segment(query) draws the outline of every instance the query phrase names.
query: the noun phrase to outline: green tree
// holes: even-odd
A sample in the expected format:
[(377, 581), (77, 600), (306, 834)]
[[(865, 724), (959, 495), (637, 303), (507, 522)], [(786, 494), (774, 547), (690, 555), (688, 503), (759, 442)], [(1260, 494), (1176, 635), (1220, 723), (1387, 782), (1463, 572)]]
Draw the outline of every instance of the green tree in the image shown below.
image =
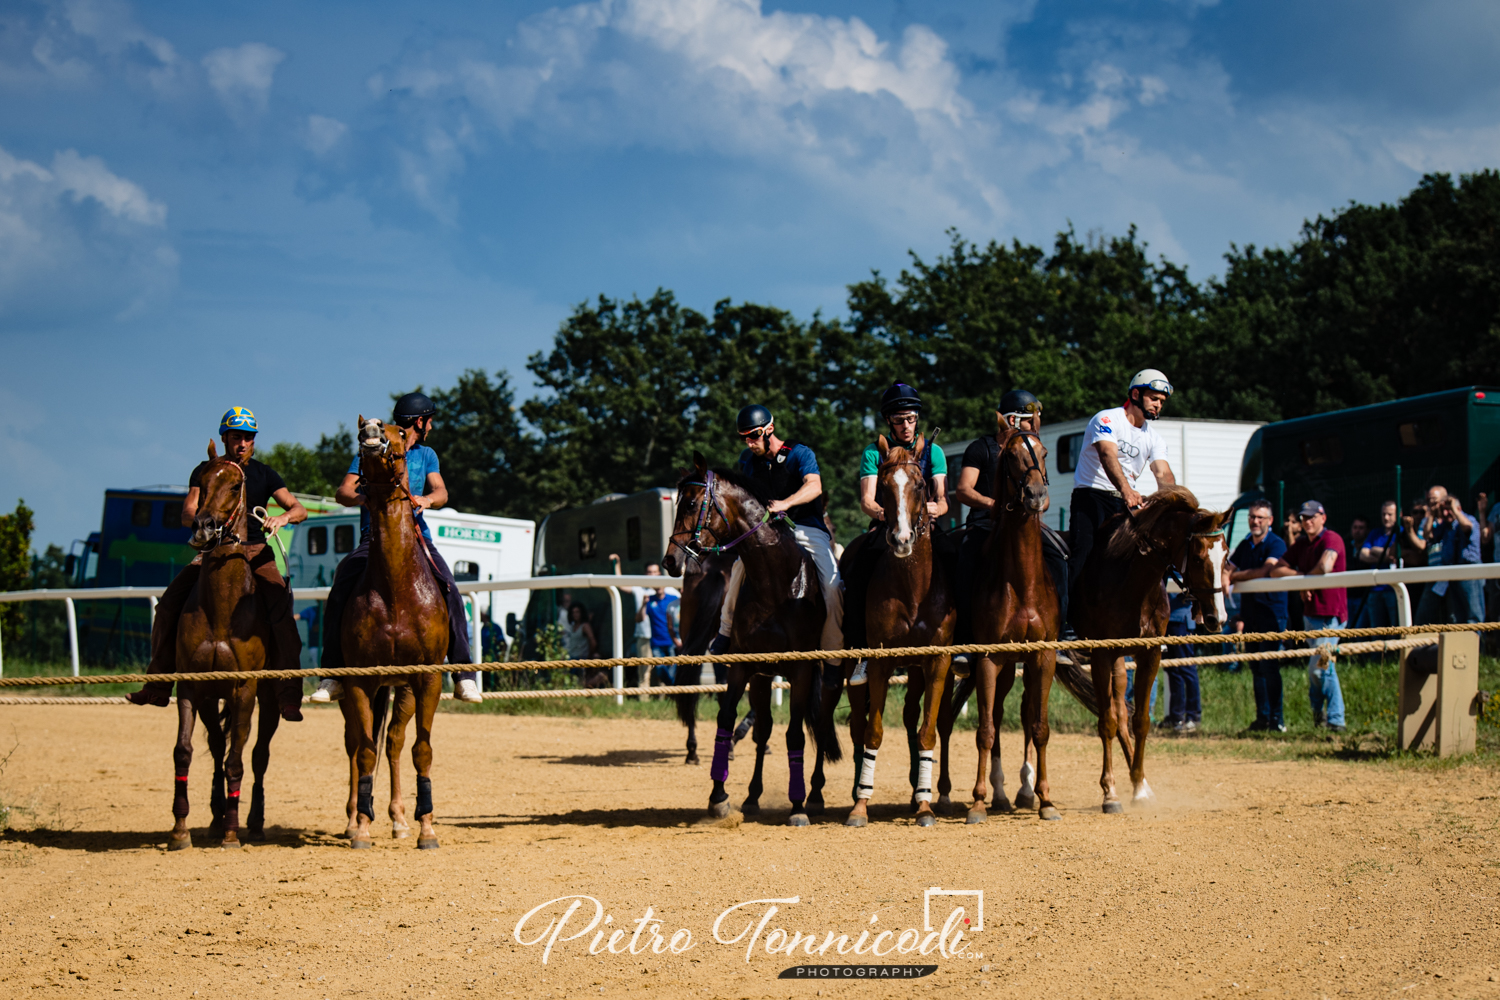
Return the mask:
[[(30, 589), (32, 585), (31, 539), (34, 527), (34, 514), (19, 498), (15, 509), (11, 514), (0, 515), (0, 589), (8, 591)], [(25, 607), (20, 603), (6, 603), (0, 606), (0, 626), (3, 630), (3, 642), (10, 645), (17, 640), (26, 618)]]
[(260, 456), (260, 460), (278, 472), (292, 492), (325, 496), (332, 496), (348, 470), (354, 455), (353, 434), (341, 423), (334, 435), (321, 435), (318, 444), (313, 448), (295, 442), (278, 442)]

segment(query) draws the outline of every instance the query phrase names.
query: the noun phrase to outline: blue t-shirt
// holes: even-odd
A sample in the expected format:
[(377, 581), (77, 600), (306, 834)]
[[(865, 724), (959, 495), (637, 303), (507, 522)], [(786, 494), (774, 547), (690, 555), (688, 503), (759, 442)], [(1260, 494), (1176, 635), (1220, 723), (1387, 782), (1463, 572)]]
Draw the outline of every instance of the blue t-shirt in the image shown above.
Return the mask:
[[(409, 489), (414, 496), (425, 495), (427, 476), (432, 473), (440, 473), (439, 457), (432, 448), (420, 444), (408, 450), (406, 457)], [(361, 541), (367, 540), (370, 530), (370, 516), (367, 508), (361, 508)], [(421, 511), (416, 511), (415, 520), (424, 537), (430, 541), (432, 537)], [(361, 471), (360, 466), (360, 456), (356, 453), (349, 469), (349, 474), (359, 475)]]
[[(1368, 568), (1379, 569), (1391, 568), (1387, 555), (1394, 550), (1397, 543), (1397, 536), (1395, 531), (1374, 533), (1366, 537), (1360, 548), (1370, 548), (1382, 561)], [(1390, 590), (1389, 585), (1380, 585), (1371, 589), (1372, 594)]]
[[(783, 468), (785, 476), (796, 483), (795, 491), (809, 475), (821, 475), (814, 452), (805, 445), (797, 443), (777, 453), (776, 460)], [(815, 501), (792, 508), (787, 512), (793, 521), (801, 526), (814, 528), (827, 534), (827, 529), (817, 511), (818, 505)], [(737, 463), (738, 470), (748, 476), (754, 477), (757, 463), (770, 471), (772, 458), (755, 456), (749, 449), (744, 449)]]
[(674, 645), (673, 639), (669, 626), (669, 618), (672, 607), (680, 598), (668, 593), (659, 598), (653, 591), (645, 602), (646, 618), (650, 625), (652, 646), (669, 647)]
[[(1443, 565), (1476, 564), (1480, 562), (1480, 533), (1476, 522), (1473, 529), (1466, 529), (1456, 519), (1450, 522), (1433, 521), (1427, 540), (1428, 565)], [(1449, 581), (1439, 581), (1432, 584), (1432, 592), (1439, 596), (1445, 596)]]
[[(1251, 570), (1264, 566), (1267, 560), (1283, 558), (1287, 550), (1284, 540), (1273, 532), (1268, 531), (1260, 543), (1256, 543), (1253, 538), (1248, 536), (1241, 541), (1231, 556), (1230, 561), (1238, 570)], [(1239, 596), (1241, 616), (1254, 610), (1273, 615), (1283, 619), (1288, 615), (1286, 591), (1265, 593), (1244, 593)]]

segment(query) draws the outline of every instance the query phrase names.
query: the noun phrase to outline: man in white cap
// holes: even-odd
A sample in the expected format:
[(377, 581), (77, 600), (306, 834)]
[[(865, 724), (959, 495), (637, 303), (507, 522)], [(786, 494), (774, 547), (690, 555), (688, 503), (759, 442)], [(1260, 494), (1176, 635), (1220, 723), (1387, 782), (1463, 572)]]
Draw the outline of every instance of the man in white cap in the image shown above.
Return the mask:
[(1070, 525), (1069, 588), (1075, 589), (1101, 524), (1112, 515), (1139, 507), (1144, 502), (1135, 485), (1148, 467), (1158, 486), (1176, 483), (1169, 464), (1168, 444), (1150, 423), (1158, 418), (1174, 388), (1160, 370), (1144, 369), (1130, 380), (1124, 405), (1095, 413), (1085, 432), (1071, 496)]

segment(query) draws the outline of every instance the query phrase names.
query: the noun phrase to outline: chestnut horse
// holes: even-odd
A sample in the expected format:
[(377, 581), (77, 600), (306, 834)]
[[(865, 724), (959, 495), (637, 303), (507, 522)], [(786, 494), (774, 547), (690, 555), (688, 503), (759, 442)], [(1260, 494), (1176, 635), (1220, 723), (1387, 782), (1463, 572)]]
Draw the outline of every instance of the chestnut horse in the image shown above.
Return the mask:
[[(346, 666), (436, 664), (446, 656), (449, 644), (449, 618), (445, 598), (427, 562), (428, 556), (413, 514), (413, 501), (408, 486), (405, 442), (400, 429), (360, 416), (359, 446), (365, 505), (371, 517), (370, 557), (363, 575), (350, 597), (340, 627)], [(417, 847), (430, 850), (439, 847), (432, 821), (431, 728), (441, 695), (442, 677), (438, 672), (391, 676), (344, 677), (343, 711), (354, 796), (350, 847), (369, 848), (373, 806), (373, 780), (377, 762), (375, 701), (388, 686), (397, 690), (387, 735), (386, 751), (391, 774), (391, 815), (395, 837), (406, 835), (399, 759), (407, 723), (414, 717), (417, 722), (411, 757), (418, 773), (416, 817), (420, 824)]]
[[(1138, 512), (1113, 515), (1100, 529), (1107, 542), (1091, 551), (1075, 592), (1071, 595), (1079, 637), (1089, 639), (1140, 638), (1153, 640), (1166, 634), (1170, 608), (1163, 579), (1171, 572), (1179, 575), (1195, 606), (1195, 618), (1214, 634), (1225, 617), (1220, 574), (1225, 556), (1224, 533), (1225, 514), (1200, 509), (1195, 496), (1185, 487), (1169, 484), (1148, 497)], [(1136, 647), (1092, 650), (1090, 657), (1099, 735), (1104, 746), (1101, 780), (1104, 814), (1124, 811), (1116, 793), (1112, 765), (1112, 741), (1119, 739), (1129, 764), (1136, 802), (1152, 798), (1144, 768), (1145, 748), (1150, 726), (1149, 698), (1161, 661), (1161, 644), (1147, 641)], [(1136, 666), (1133, 721), (1125, 700), (1125, 655), (1133, 654)], [(1127, 732), (1134, 725), (1133, 748)]]
[[(173, 812), (176, 821), (168, 842), (170, 851), (191, 847), (187, 787), (196, 714), (203, 720), (214, 765), (211, 832), (221, 836), (224, 848), (239, 848), (239, 801), (244, 770), (243, 757), (255, 704), (260, 701), (260, 721), (252, 761), (255, 781), (247, 833), (249, 840), (264, 840), (264, 775), (269, 759), (269, 744), (281, 721), (273, 682), (259, 688), (253, 672), (265, 668), (271, 643), (270, 626), (255, 597), (255, 578), (245, 553), (248, 518), (244, 469), (227, 457), (220, 458), (212, 441), (207, 451), (210, 462), (199, 478), (202, 497), (189, 544), (202, 552), (202, 572), (182, 611), (175, 639), (178, 672), (245, 671), (246, 680), (177, 683), (178, 735), (174, 753), (176, 779)], [(218, 706), (221, 699), (226, 703), (222, 715)]]
[[(694, 452), (695, 471), (678, 484), (678, 510), (670, 547), (662, 567), (671, 574), (678, 564), (670, 549), (681, 549), (687, 559), (734, 550), (745, 565), (745, 576), (735, 608), (730, 653), (768, 653), (817, 648), (826, 611), (814, 566), (784, 523), (768, 513), (769, 498), (755, 481), (734, 471), (709, 469), (702, 455)], [(757, 747), (755, 771), (742, 810), (748, 814), (758, 813), (764, 760), (771, 732), (770, 681), (775, 674), (789, 678), (791, 716), (786, 738), (790, 773), (788, 794), (792, 805), (789, 826), (809, 825), (803, 763), (805, 745), (804, 724), (812, 730), (819, 755), (813, 802), (820, 797), (822, 757), (836, 762), (841, 756), (830, 706), (825, 712), (820, 680), (824, 672), (812, 661), (795, 661), (730, 664), (718, 713), (709, 808), (712, 816), (728, 816), (729, 806), (725, 785), (738, 702), (749, 684), (756, 717), (754, 736)]]
[[(1047, 451), (1036, 432), (1011, 430), (1001, 445), (996, 471), (997, 494), (991, 535), (985, 546), (974, 593), (974, 637), (977, 644), (1057, 640), (1060, 626), (1060, 608), (1056, 588), (1043, 558), (1041, 516), (1047, 505), (1049, 484), (1045, 469)], [(1045, 753), (1049, 737), (1048, 708), (1056, 661), (1055, 649), (1023, 654), (995, 654), (978, 658), (974, 681), (978, 696), (978, 772), (967, 823), (986, 821), (987, 765), (994, 764), (996, 809), (1009, 812), (1010, 804), (1004, 797), (998, 738), (1004, 700), (1015, 680), (1014, 662), (1024, 663), (1021, 717), (1025, 744), (1037, 748), (1035, 787), (1041, 820), (1056, 820), (1062, 818), (1051, 802)], [(1018, 804), (1027, 809), (1031, 804), (1018, 796)]]
[[(890, 445), (883, 434), (878, 441), (880, 460), (876, 495), (883, 509), (887, 545), (875, 561), (866, 598), (867, 645), (871, 647), (933, 646), (934, 655), (904, 658), (873, 658), (868, 661), (868, 684), (849, 688), (851, 738), (856, 748), (856, 802), (845, 825), (860, 828), (868, 823), (868, 804), (873, 794), (876, 758), (883, 741), (883, 715), (891, 675), (899, 665), (908, 668), (905, 718), (912, 766), (912, 780), (917, 826), (934, 826), (937, 820), (931, 805), (934, 752), (950, 657), (939, 648), (950, 644), (958, 615), (945, 571), (935, 561), (926, 482), (919, 462), (926, 442), (920, 436), (911, 449)], [(926, 699), (919, 726), (917, 716), (924, 690)], [(845, 561), (855, 558), (846, 550)]]

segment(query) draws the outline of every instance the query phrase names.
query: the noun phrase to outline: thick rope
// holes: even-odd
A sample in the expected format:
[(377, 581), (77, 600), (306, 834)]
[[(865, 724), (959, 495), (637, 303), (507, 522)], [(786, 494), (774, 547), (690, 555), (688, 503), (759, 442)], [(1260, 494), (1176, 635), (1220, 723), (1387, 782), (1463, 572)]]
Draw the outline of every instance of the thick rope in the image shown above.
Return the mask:
[(703, 654), (688, 656), (607, 658), (603, 659), (406, 665), (281, 670), (194, 672), (167, 674), (102, 674), (71, 676), (0, 677), (0, 688), (160, 682), (244, 681), (251, 672), (257, 681), (315, 677), (402, 676), (463, 671), (496, 672), (584, 668), (605, 670), (613, 667), (726, 664), (906, 657), (913, 658), (947, 654), (1029, 653), (1050, 650), (1141, 649), (1165, 645), (1293, 641), (1316, 638), (1357, 639), (1454, 632), (1479, 632), (1500, 630), (1500, 622), (1232, 634), (1217, 636), (1197, 635), (930, 646), (746, 653)]

